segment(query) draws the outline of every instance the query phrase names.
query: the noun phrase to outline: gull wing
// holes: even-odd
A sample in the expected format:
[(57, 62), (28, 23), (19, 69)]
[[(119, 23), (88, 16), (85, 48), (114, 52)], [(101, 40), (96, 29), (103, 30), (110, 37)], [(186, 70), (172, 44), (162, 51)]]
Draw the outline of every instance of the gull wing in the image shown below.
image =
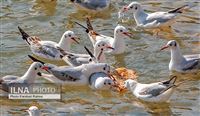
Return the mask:
[(156, 12), (154, 13), (148, 14), (148, 17), (147, 15), (145, 22), (144, 20), (144, 25), (150, 23), (154, 22), (155, 21), (158, 23), (164, 23), (172, 19), (177, 15), (175, 14), (174, 14), (166, 12)]
[(72, 67), (64, 67), (66, 68), (60, 67), (55, 67), (57, 68), (50, 69), (51, 73), (57, 78), (60, 80), (65, 81), (73, 81), (80, 80), (80, 78), (82, 75), (82, 70), (80, 69), (76, 69)]
[(60, 56), (58, 55), (61, 55), (60, 51), (56, 48), (52, 46), (46, 45), (37, 44), (37, 45), (31, 47), (32, 50), (36, 55), (46, 57), (52, 57), (55, 58)]
[(195, 69), (200, 69), (200, 59), (193, 59), (191, 60), (186, 60), (187, 63), (183, 66), (182, 70), (185, 71)]

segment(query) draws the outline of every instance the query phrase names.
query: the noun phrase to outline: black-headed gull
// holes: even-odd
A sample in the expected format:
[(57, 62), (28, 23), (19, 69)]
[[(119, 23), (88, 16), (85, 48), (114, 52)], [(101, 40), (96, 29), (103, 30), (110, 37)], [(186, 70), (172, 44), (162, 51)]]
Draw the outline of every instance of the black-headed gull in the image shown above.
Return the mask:
[(136, 21), (137, 27), (144, 28), (155, 28), (163, 26), (168, 26), (173, 22), (172, 18), (173, 20), (178, 14), (182, 13), (182, 9), (183, 11), (187, 6), (188, 8), (188, 5), (184, 5), (184, 6), (168, 11), (164, 12), (162, 12), (146, 13), (143, 9), (140, 3), (136, 2), (133, 2), (128, 5), (124, 7), (123, 8), (121, 12), (129, 12), (133, 13), (135, 21)]
[(110, 4), (110, 0), (69, 0), (72, 2), (79, 8), (87, 10), (98, 11), (104, 10), (104, 9), (108, 8)]
[(127, 36), (130, 37), (131, 37), (132, 34), (128, 32), (128, 31), (125, 27), (120, 25), (116, 26), (115, 30), (114, 31), (114, 38), (109, 36), (107, 36), (100, 34), (95, 31), (94, 30), (90, 22), (89, 18), (87, 18), (87, 27), (86, 27), (81, 24), (77, 22), (75, 23), (86, 29), (86, 33), (87, 32), (90, 39), (94, 47), (97, 41), (103, 41), (107, 42), (110, 46), (114, 48), (113, 50), (109, 51), (109, 53), (116, 54), (120, 54), (124, 52), (125, 50), (125, 44), (124, 40)]
[(89, 81), (90, 87), (95, 90), (110, 90), (114, 84), (114, 81), (106, 74), (102, 72), (98, 73), (95, 73), (90, 76)]
[(38, 108), (39, 107), (34, 106), (31, 106), (28, 110), (26, 110), (29, 114), (29, 116), (40, 116), (41, 114)]
[[(97, 41), (94, 47), (94, 56), (87, 48), (86, 46), (85, 48), (89, 54), (90, 55), (86, 54), (79, 54), (71, 53), (64, 51), (61, 49), (60, 50), (62, 54), (62, 59), (68, 64), (72, 66), (79, 66), (83, 64), (87, 64), (93, 61), (95, 62), (102, 63), (106, 63), (106, 59), (105, 54), (104, 54), (107, 49), (113, 50), (115, 48), (113, 48), (106, 43), (107, 42), (102, 41), (98, 41), (98, 43)], [(96, 58), (94, 59), (91, 58)]]
[(7, 88), (10, 84), (17, 83), (29, 84), (34, 83), (35, 79), (37, 75), (40, 76), (41, 76), (41, 72), (39, 71), (43, 68), (43, 64), (39, 62), (33, 62), (27, 71), (24, 75), (20, 77), (20, 76), (9, 75), (5, 76), (0, 79), (0, 83), (3, 85), (2, 88), (4, 91), (8, 91)]
[[(67, 66), (58, 66), (51, 64), (44, 64), (45, 66), (41, 69), (43, 69), (50, 73), (51, 74), (46, 74), (44, 73), (40, 74), (43, 75), (41, 76), (53, 83), (60, 84), (75, 85), (73, 86), (88, 85), (89, 83), (89, 77), (93, 74), (99, 72), (104, 72), (105, 74), (109, 74), (111, 69), (111, 68), (108, 64), (104, 63), (96, 63), (92, 64), (83, 64), (79, 66), (75, 67)], [(39, 60), (29, 55), (30, 58), (35, 61), (39, 61)]]
[(26, 41), (30, 48), (33, 53), (34, 54), (41, 57), (53, 60), (60, 60), (61, 54), (59, 50), (58, 51), (56, 47), (59, 47), (66, 51), (70, 51), (70, 46), (72, 42), (80, 43), (75, 39), (80, 39), (73, 33), (75, 32), (70, 31), (66, 31), (62, 36), (59, 43), (58, 43), (51, 41), (43, 41), (38, 38), (40, 37), (32, 36), (28, 35), (26, 32), (19, 27), (18, 28), (21, 34), (23, 39), (26, 40)]
[(150, 102), (167, 102), (168, 100), (171, 96), (174, 91), (175, 87), (177, 87), (177, 85), (175, 85), (175, 82), (177, 77), (175, 76), (173, 77), (169, 80), (161, 82), (157, 82), (148, 84), (142, 84), (137, 82), (137, 81), (129, 79), (124, 82), (124, 86), (133, 93), (133, 95), (142, 100)]
[(171, 52), (171, 59), (169, 65), (169, 70), (174, 71), (181, 72), (185, 72), (199, 70), (200, 68), (200, 54), (188, 55), (184, 55), (184, 56), (182, 55), (180, 50), (179, 45), (175, 40), (170, 40), (166, 45), (161, 48), (161, 50), (163, 50), (167, 48), (170, 48)]

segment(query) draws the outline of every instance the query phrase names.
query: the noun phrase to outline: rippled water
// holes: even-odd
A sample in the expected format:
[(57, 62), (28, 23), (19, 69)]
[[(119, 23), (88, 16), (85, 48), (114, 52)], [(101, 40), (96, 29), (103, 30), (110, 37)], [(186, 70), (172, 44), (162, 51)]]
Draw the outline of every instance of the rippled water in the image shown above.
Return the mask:
[[(117, 16), (118, 9), (127, 3), (128, 3), (132, 0), (123, 2), (120, 0), (115, 1), (110, 7), (110, 8), (102, 13), (95, 14), (76, 10), (73, 5), (66, 0), (37, 0), (33, 1), (23, 0), (1, 0), (0, 5), (1, 42), (0, 45), (1, 49), (0, 72), (1, 77), (8, 74), (21, 75), (25, 72), (31, 63), (27, 56), (30, 52), (29, 48), (22, 39), (18, 31), (17, 26), (21, 26), (31, 35), (36, 35), (40, 37), (44, 40), (49, 40), (58, 41), (63, 33), (68, 29), (72, 30), (81, 37), (81, 43), (92, 48), (91, 43), (83, 29), (73, 24), (73, 20), (85, 24), (85, 16), (91, 17), (95, 30), (106, 35), (113, 35), (113, 30), (118, 21)], [(5, 98), (0, 99), (2, 116), (12, 115), (19, 116), (28, 114), (24, 110), (33, 105), (37, 105), (45, 115), (54, 115), (65, 116), (66, 114), (77, 115), (83, 115), (87, 114), (92, 115), (160, 115), (183, 115), (188, 116), (200, 114), (200, 74), (177, 74), (180, 81), (187, 79), (189, 80), (179, 87), (174, 93), (169, 103), (153, 104), (140, 101), (134, 97), (129, 92), (123, 95), (113, 92), (94, 91), (87, 87), (70, 87), (68, 86), (63, 88), (63, 96), (61, 101), (53, 100), (9, 100)], [(143, 83), (155, 82), (156, 81), (168, 79), (170, 73), (168, 70), (168, 63), (170, 59), (170, 54), (168, 50), (161, 52), (159, 50), (162, 45), (166, 44), (168, 40), (173, 39), (178, 41), (184, 54), (200, 53), (200, 19), (200, 14), (199, 10), (200, 6), (198, 0), (181, 1), (164, 0), (158, 1), (152, 0), (145, 1), (145, 0), (140, 1), (148, 12), (151, 12), (159, 10), (168, 10), (185, 4), (191, 2), (196, 5), (192, 8), (181, 15), (173, 26), (173, 29), (171, 33), (160, 33), (156, 39), (150, 32), (133, 32), (134, 37), (130, 39), (126, 39), (127, 47), (127, 51), (125, 54), (114, 56), (109, 55), (108, 58), (109, 63), (115, 66), (124, 66), (128, 68), (135, 69), (140, 75), (138, 80)], [(132, 29), (135, 25), (132, 20), (122, 25)], [(83, 46), (73, 45), (73, 51), (86, 52), (81, 48)], [(47, 82), (47, 81), (39, 77), (36, 82)], [(59, 62), (60, 66), (65, 64), (63, 62)]]

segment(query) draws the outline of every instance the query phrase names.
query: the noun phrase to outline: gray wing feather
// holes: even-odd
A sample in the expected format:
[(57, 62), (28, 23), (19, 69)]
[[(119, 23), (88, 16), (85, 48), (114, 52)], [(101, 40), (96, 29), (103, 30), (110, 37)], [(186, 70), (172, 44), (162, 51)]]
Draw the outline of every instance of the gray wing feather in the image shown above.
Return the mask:
[(187, 64), (181, 69), (184, 71), (195, 69), (200, 69), (200, 59), (192, 59), (194, 60), (187, 61)]
[(82, 74), (81, 70), (80, 69), (68, 68), (60, 68), (59, 67), (51, 69), (51, 72), (54, 76), (63, 81), (73, 81), (80, 80), (80, 78)]
[(39, 46), (41, 47), (37, 49), (34, 49), (35, 53), (47, 55), (47, 56), (55, 58), (56, 57), (59, 55), (61, 55), (61, 54), (57, 48), (51, 46), (45, 45), (41, 45), (43, 46)]

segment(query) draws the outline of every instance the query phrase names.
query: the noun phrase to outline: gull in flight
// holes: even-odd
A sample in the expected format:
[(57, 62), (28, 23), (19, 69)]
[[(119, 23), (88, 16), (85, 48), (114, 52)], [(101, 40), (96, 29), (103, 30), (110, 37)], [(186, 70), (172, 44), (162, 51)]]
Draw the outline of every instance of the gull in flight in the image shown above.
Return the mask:
[(58, 43), (51, 41), (42, 41), (39, 37), (33, 36), (28, 35), (26, 32), (19, 27), (18, 28), (22, 36), (22, 39), (26, 41), (26, 42), (29, 46), (32, 52), (32, 53), (36, 55), (47, 59), (56, 60), (61, 60), (61, 54), (57, 47), (59, 47), (66, 51), (70, 51), (70, 46), (73, 42), (80, 43), (75, 39), (80, 39), (76, 36), (75, 36), (74, 32), (70, 31), (66, 31), (62, 36), (59, 43)]
[(184, 55), (184, 57), (181, 53), (179, 45), (175, 40), (170, 40), (166, 45), (161, 48), (161, 50), (163, 50), (167, 48), (170, 48), (171, 52), (171, 59), (169, 65), (169, 70), (173, 71), (182, 72), (192, 72), (200, 69), (200, 54)]

